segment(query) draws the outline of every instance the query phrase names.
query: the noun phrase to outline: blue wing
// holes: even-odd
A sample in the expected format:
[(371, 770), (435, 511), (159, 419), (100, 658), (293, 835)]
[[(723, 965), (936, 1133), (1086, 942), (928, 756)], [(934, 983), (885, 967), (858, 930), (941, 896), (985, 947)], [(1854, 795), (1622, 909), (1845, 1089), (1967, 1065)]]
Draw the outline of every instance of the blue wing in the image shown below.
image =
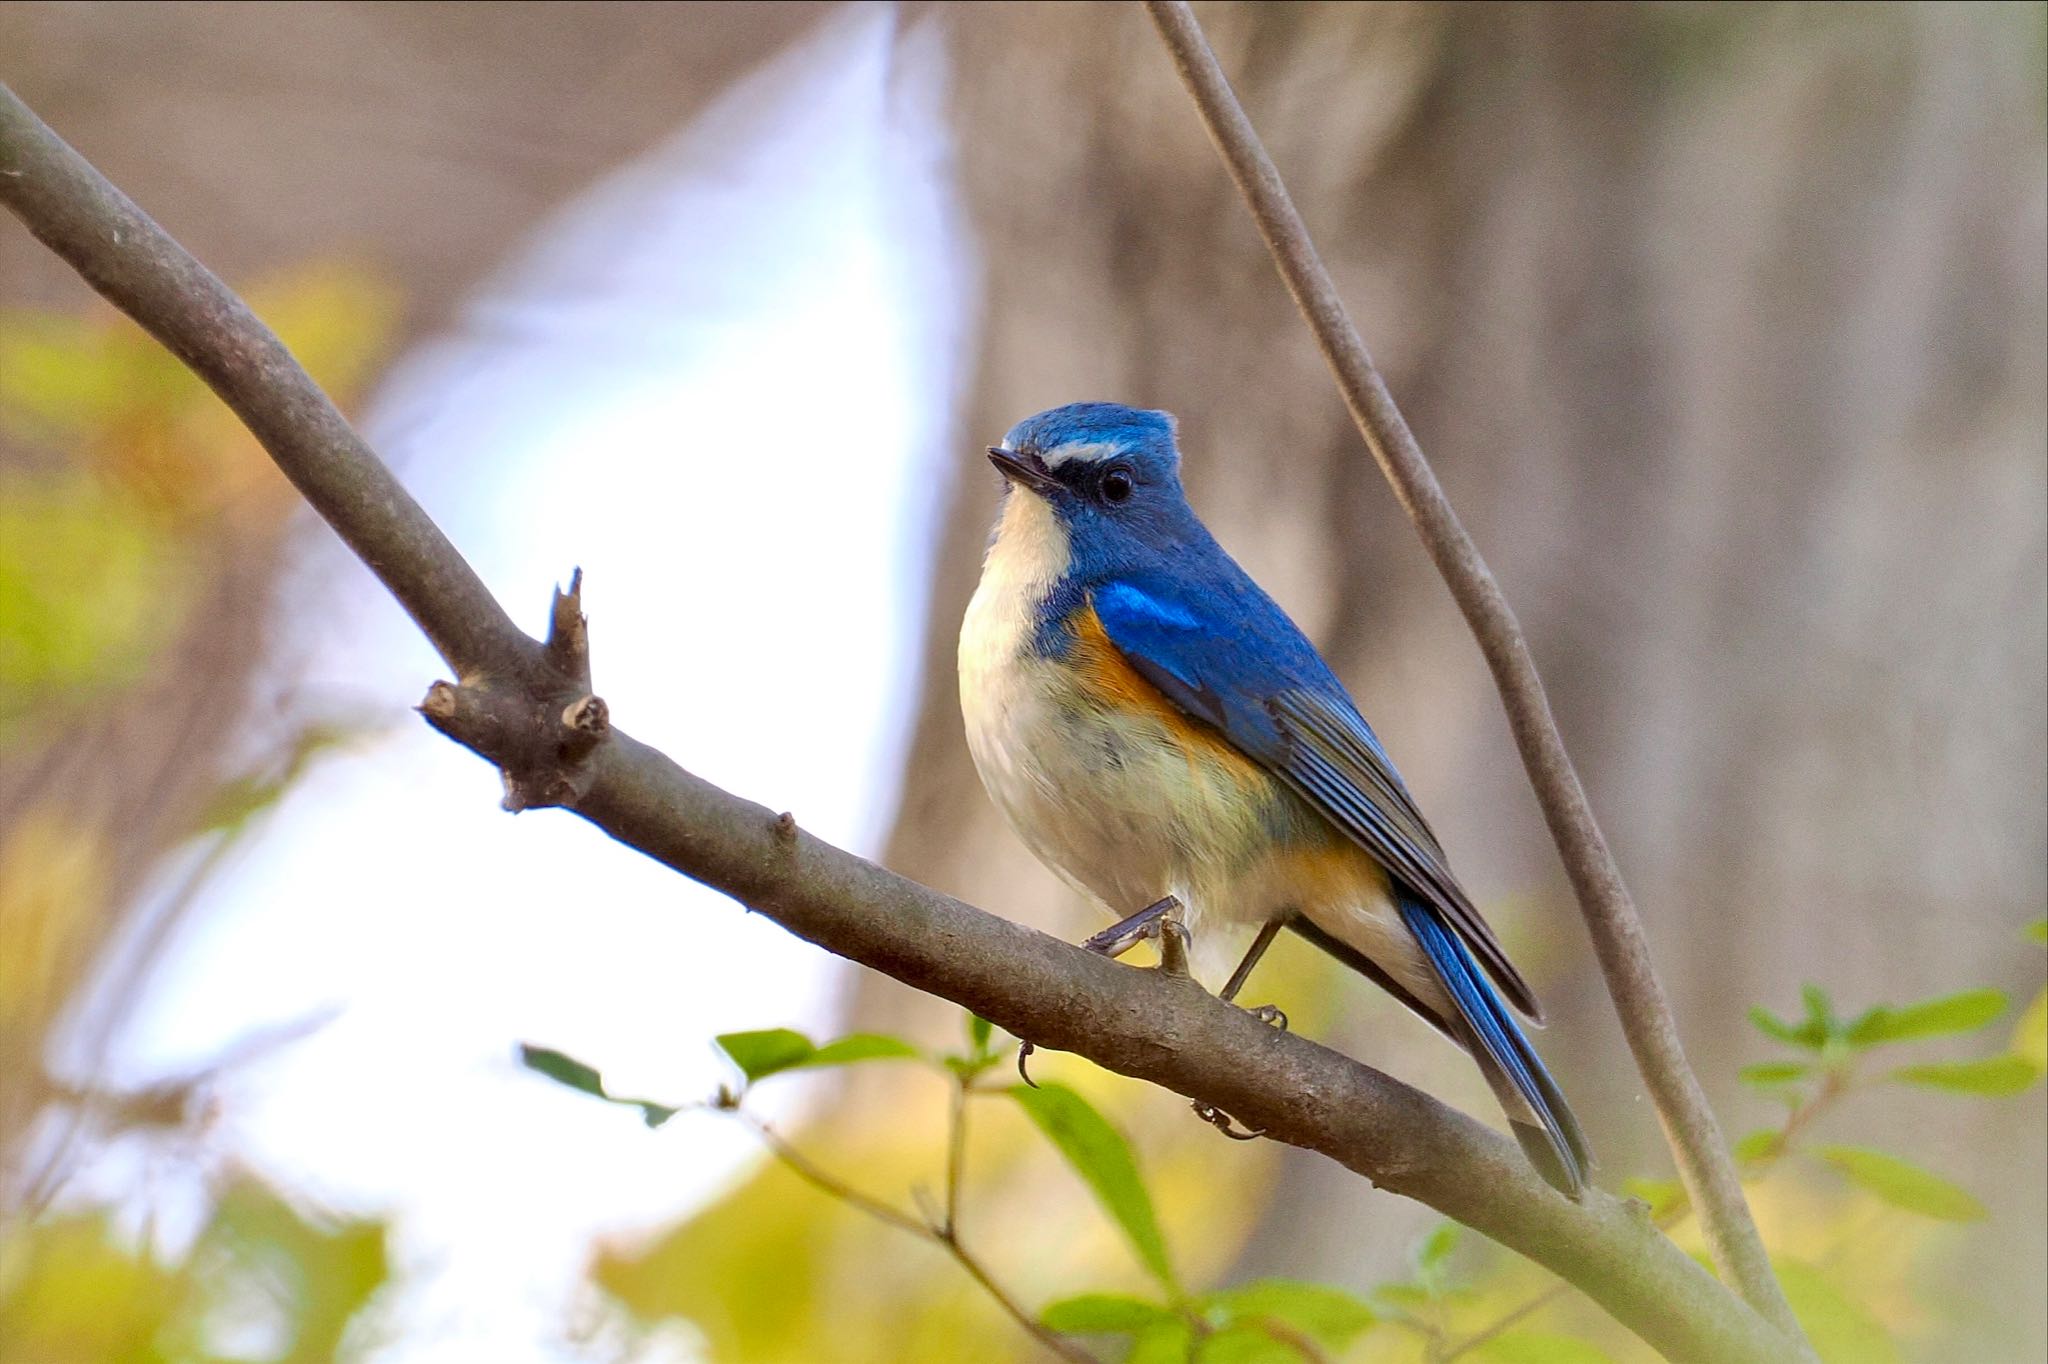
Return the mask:
[(1196, 593), (1161, 573), (1131, 574), (1092, 589), (1091, 603), (1109, 639), (1135, 670), (1185, 713), (1213, 726), (1237, 749), (1275, 774), (1369, 853), (1456, 932), (1516, 1007), (1534, 1020), (1542, 1017), (1533, 993), (1449, 870), (1444, 853), (1384, 749), (1318, 653), (1275, 603), (1218, 550), (1224, 587)]

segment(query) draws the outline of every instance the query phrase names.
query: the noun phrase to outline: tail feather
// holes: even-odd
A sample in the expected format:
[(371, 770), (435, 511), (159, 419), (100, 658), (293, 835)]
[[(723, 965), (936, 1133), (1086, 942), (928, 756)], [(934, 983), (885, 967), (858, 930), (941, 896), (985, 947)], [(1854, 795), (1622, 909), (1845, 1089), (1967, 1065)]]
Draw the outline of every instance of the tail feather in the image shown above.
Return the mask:
[(1467, 947), (1430, 907), (1404, 896), (1399, 905), (1403, 920), (1429, 958), (1459, 1014), (1457, 1029), (1505, 1110), (1513, 1133), (1539, 1174), (1568, 1197), (1578, 1198), (1593, 1160), (1584, 1135), (1562, 1093), (1513, 1016), (1482, 973)]

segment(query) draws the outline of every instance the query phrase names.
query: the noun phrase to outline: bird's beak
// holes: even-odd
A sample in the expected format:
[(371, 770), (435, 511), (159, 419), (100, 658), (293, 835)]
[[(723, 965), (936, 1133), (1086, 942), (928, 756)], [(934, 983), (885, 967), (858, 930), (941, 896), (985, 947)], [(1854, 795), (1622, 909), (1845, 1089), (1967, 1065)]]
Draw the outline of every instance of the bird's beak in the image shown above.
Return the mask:
[(999, 447), (988, 447), (987, 453), (991, 462), (1010, 484), (1019, 484), (1042, 496), (1050, 494), (1058, 485), (1040, 458), (1036, 455), (1015, 453)]

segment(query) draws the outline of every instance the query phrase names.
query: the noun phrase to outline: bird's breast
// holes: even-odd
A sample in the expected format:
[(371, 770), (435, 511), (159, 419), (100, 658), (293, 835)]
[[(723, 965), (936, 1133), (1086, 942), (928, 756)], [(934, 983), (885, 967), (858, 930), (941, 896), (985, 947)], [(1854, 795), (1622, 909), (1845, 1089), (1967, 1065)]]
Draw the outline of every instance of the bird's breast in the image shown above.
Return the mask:
[[(959, 661), (962, 703), (970, 752), (993, 800), (1036, 855), (1119, 914), (1130, 912), (1169, 892), (1188, 898), (1269, 862), (1275, 844), (1328, 833), (1273, 777), (1207, 726), (1184, 715), (1130, 667), (1111, 643), (1084, 594), (1057, 620), (1048, 620), (1048, 604), (1060, 599), (1058, 574), (1045, 575), (1046, 560), (1010, 553), (1008, 515), (962, 629)], [(1250, 904), (1233, 905), (1249, 918), (1262, 911)]]

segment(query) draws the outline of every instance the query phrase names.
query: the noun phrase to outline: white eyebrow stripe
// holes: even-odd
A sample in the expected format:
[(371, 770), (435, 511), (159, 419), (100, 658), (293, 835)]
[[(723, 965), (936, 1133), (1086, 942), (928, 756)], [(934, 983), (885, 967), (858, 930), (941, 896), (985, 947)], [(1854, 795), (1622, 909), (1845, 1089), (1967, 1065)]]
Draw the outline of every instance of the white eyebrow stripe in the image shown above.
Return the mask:
[(1044, 453), (1042, 457), (1048, 469), (1056, 469), (1070, 462), (1091, 463), (1115, 457), (1124, 452), (1122, 445), (1107, 443), (1069, 442)]

